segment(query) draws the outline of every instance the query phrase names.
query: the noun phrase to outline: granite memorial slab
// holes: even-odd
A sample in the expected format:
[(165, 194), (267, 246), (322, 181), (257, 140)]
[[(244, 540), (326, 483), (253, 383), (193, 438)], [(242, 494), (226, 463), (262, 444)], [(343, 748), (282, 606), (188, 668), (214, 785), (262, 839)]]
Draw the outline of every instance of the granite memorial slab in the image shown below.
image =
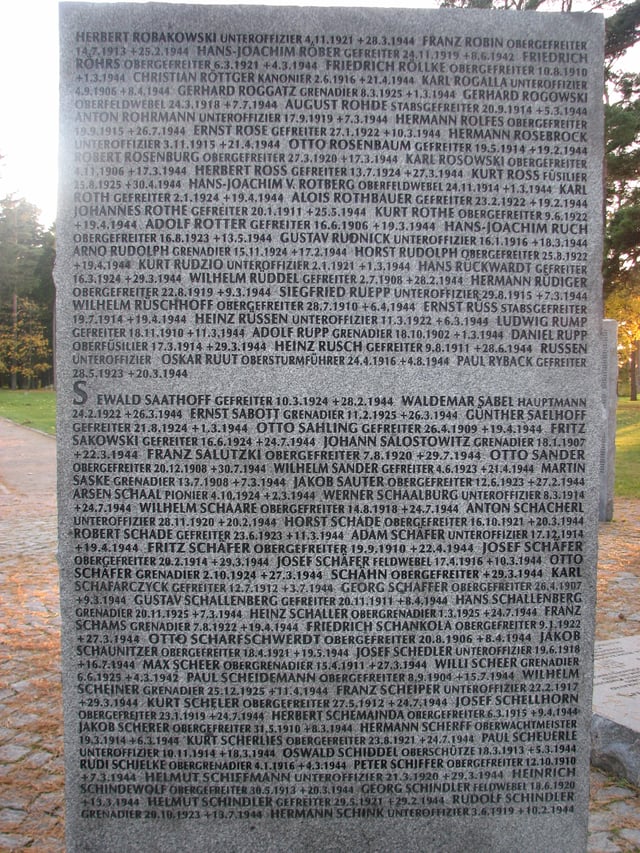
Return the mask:
[(640, 636), (636, 635), (613, 640), (596, 642), (595, 647), (592, 740), (592, 763), (596, 766), (625, 778), (635, 785), (640, 785)]
[(510, 851), (583, 850), (586, 845), (596, 553), (602, 418), (601, 284), (603, 25), (601, 16), (467, 11), (64, 3), (61, 8), (61, 177), (57, 265), (60, 561), (63, 626), (67, 842), (69, 851), (308, 851)]

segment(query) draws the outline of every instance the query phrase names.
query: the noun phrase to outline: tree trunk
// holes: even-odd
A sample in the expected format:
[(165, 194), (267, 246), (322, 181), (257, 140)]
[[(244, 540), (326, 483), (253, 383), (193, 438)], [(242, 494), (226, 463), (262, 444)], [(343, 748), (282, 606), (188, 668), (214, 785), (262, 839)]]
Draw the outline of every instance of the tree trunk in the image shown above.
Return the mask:
[(635, 342), (631, 352), (629, 368), (630, 392), (630, 401), (637, 401), (638, 385), (638, 360), (640, 348), (640, 342)]

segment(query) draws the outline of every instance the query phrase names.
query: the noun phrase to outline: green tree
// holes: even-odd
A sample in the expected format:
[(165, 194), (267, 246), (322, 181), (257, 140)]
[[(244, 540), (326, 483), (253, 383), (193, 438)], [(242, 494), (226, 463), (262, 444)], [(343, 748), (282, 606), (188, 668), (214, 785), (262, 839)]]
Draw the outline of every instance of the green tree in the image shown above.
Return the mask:
[(618, 99), (606, 105), (606, 172), (607, 206), (605, 256), (604, 269), (605, 295), (616, 290), (629, 291), (629, 284), (639, 284), (635, 275), (640, 257), (640, 75), (627, 73), (612, 77)]
[(640, 40), (640, 0), (636, 0), (618, 9), (606, 22), (605, 57), (605, 76), (607, 83), (605, 95), (606, 159), (606, 210), (605, 253), (603, 270), (606, 316), (618, 320), (618, 341), (619, 361), (623, 377), (628, 374), (630, 398), (636, 400), (638, 391), (637, 383), (640, 353), (640, 75), (620, 68), (619, 63), (624, 54)]
[(51, 349), (45, 333), (45, 321), (48, 311), (28, 297), (21, 297), (17, 304), (17, 312), (16, 316), (12, 307), (5, 306), (0, 313), (0, 374), (16, 378), (16, 384), (23, 388), (29, 388), (38, 383), (39, 378), (51, 368)]
[(606, 3), (598, 2), (594, 4), (592, 11), (607, 5), (615, 7), (620, 6), (615, 14), (608, 18), (606, 22), (605, 49), (605, 61), (608, 72), (612, 71), (612, 64), (622, 56), (632, 47), (636, 44), (640, 36), (638, 30), (640, 23), (640, 0), (634, 0), (634, 2), (623, 5), (616, 3)]
[[(25, 382), (33, 382), (35, 365), (40, 365), (41, 372), (51, 369), (50, 361), (38, 354), (39, 346), (34, 342), (42, 335), (49, 350), (52, 337), (53, 287), (52, 275), (53, 257), (53, 232), (44, 232), (38, 220), (39, 210), (24, 199), (18, 199), (8, 196), (0, 201), (0, 309), (3, 318), (2, 331), (4, 340), (3, 360), (9, 359), (11, 388), (18, 388), (19, 376)], [(34, 332), (34, 305), (39, 307), (38, 332)], [(8, 336), (14, 341), (11, 348), (8, 344)], [(42, 314), (40, 308), (45, 308), (46, 313)], [(21, 340), (21, 335), (26, 336), (26, 340)], [(26, 300), (25, 307), (20, 306)]]
[(621, 378), (624, 383), (628, 380), (631, 399), (636, 399), (638, 390), (637, 386), (640, 352), (640, 289), (635, 281), (630, 281), (626, 288), (620, 288), (613, 291), (607, 297), (605, 303), (605, 313), (607, 317), (618, 321), (618, 360), (621, 371)]
[[(51, 351), (55, 354), (55, 306), (56, 298), (53, 274), (56, 254), (55, 245), (55, 224), (42, 234), (42, 245), (35, 271), (37, 286), (32, 292), (33, 299), (46, 311), (43, 318), (45, 333)], [(54, 384), (53, 364), (48, 375), (46, 384)]]

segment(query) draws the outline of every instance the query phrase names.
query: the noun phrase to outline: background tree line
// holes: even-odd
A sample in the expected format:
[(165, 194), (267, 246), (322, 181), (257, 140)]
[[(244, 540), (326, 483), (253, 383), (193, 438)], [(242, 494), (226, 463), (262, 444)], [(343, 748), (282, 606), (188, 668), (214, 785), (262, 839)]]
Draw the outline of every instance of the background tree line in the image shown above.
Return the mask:
[[(625, 70), (622, 60), (640, 40), (640, 0), (623, 5), (615, 0), (597, 0), (591, 11), (604, 7), (617, 9), (606, 21), (605, 57), (606, 189), (605, 246), (603, 268), (605, 316), (618, 320), (620, 363), (625, 381), (628, 377), (632, 400), (637, 398), (640, 361), (640, 72)], [(25, 200), (6, 197), (0, 201), (0, 387), (27, 388), (53, 384), (53, 346), (55, 299), (52, 270), (55, 256), (55, 229), (44, 230), (39, 222), (37, 208)], [(447, 7), (536, 11), (547, 5), (557, 9), (558, 0), (442, 0), (441, 5)], [(572, 0), (559, 0), (563, 12), (572, 11)]]
[(55, 240), (54, 229), (44, 230), (39, 221), (39, 210), (24, 199), (15, 199), (10, 196), (0, 200), (0, 387), (21, 388), (33, 388), (53, 384), (53, 347), (55, 304), (55, 295), (53, 279), (53, 267), (55, 256)]
[(637, 399), (640, 362), (640, 73), (620, 70), (620, 60), (640, 39), (640, 0), (635, 1), (619, 9), (607, 22), (605, 49), (605, 78), (607, 82), (605, 105), (606, 137), (606, 211), (604, 275), (605, 316), (619, 321), (619, 347), (621, 368), (628, 373), (631, 400)]

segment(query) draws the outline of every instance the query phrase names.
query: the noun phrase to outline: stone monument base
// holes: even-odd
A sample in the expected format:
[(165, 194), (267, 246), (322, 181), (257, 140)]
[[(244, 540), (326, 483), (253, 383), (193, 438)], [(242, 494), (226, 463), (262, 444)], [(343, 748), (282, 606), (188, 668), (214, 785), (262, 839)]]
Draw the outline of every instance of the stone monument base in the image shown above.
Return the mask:
[(623, 777), (635, 785), (640, 785), (640, 635), (600, 642), (595, 644), (595, 669), (593, 706), (591, 763), (595, 766)]

